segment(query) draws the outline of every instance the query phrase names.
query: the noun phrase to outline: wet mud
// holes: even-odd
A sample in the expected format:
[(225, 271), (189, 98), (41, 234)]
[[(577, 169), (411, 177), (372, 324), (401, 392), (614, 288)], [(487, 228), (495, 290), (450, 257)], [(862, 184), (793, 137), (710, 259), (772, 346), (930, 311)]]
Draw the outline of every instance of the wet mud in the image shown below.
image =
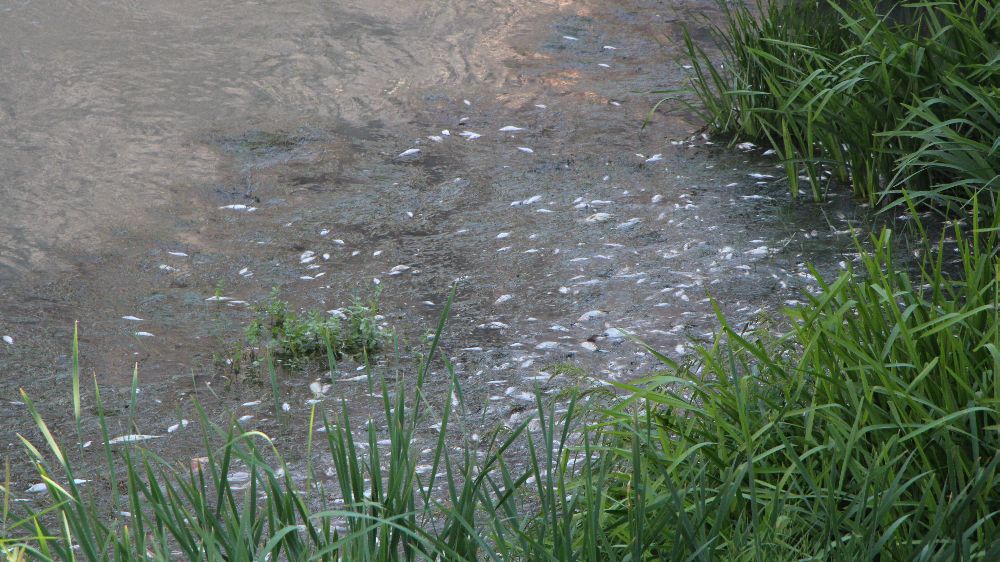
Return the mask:
[[(289, 410), (279, 424), (270, 405), (270, 387), (257, 377), (232, 375), (224, 361), (253, 313), (275, 288), (298, 309), (329, 311), (379, 290), (384, 324), (398, 335), (401, 351), (380, 356), (378, 370), (407, 378), (454, 285), (456, 294), (442, 344), (455, 366), (472, 430), (517, 423), (533, 403), (535, 387), (558, 401), (564, 390), (639, 377), (661, 366), (627, 335), (633, 335), (675, 359), (689, 357), (692, 341), (709, 341), (717, 326), (712, 299), (735, 325), (753, 325), (817, 289), (807, 266), (833, 274), (854, 256), (853, 234), (866, 227), (866, 208), (838, 194), (821, 204), (791, 198), (776, 159), (757, 150), (728, 148), (701, 135), (698, 117), (680, 108), (656, 114), (642, 127), (658, 90), (684, 87), (688, 76), (680, 44), (682, 24), (706, 42), (711, 2), (589, 1), (579, 2), (416, 2), (404, 10), (394, 3), (298, 2), (232, 4), (236, 14), (216, 19), (198, 3), (174, 8), (115, 8), (117, 31), (77, 4), (81, 22), (55, 21), (31, 5), (9, 8), (2, 17), (36, 22), (49, 35), (29, 40), (49, 58), (23, 52), (3, 54), (31, 83), (0, 87), (4, 219), (0, 229), (0, 331), (14, 342), (0, 345), (0, 454), (15, 464), (16, 491), (34, 483), (16, 435), (36, 436), (18, 389), (23, 387), (64, 439), (76, 441), (69, 390), (69, 354), (73, 322), (79, 320), (83, 379), (101, 384), (113, 435), (139, 433), (160, 436), (147, 445), (170, 459), (199, 456), (200, 432), (195, 420), (191, 398), (198, 398), (215, 422), (235, 418), (274, 437), (296, 463), (312, 404), (333, 414), (345, 399), (362, 417), (381, 403), (357, 377), (360, 365), (346, 361), (319, 396), (308, 385), (327, 376), (322, 367), (281, 374), (281, 392)], [(104, 32), (88, 35), (89, 53), (57, 54), (58, 41), (89, 25)], [(83, 477), (99, 481), (103, 451), (96, 446), (79, 452)], [(433, 395), (446, 401), (450, 376), (435, 368), (428, 383)], [(140, 391), (136, 411), (129, 411), (129, 385), (137, 363)], [(84, 440), (100, 443), (96, 421), (84, 425)], [(123, 85), (118, 74), (128, 67), (141, 78)]]

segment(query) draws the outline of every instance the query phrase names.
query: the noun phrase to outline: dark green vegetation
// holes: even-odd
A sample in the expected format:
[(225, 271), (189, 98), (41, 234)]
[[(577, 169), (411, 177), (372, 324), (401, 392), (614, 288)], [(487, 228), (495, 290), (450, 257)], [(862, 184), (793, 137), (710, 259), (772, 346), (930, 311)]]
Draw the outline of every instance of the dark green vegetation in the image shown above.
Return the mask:
[[(826, 172), (874, 203), (907, 205), (920, 236), (918, 261), (894, 259), (890, 230), (859, 246), (861, 266), (822, 283), (806, 305), (787, 311), (785, 334), (737, 332), (723, 318), (715, 345), (699, 348), (697, 358), (680, 366), (661, 356), (663, 370), (646, 380), (617, 385), (618, 395), (582, 391), (563, 409), (538, 397), (534, 419), (475, 438), (456, 382), (440, 406), (423, 393), (432, 363), (451, 367), (437, 346), (448, 309), (418, 367), (409, 376), (374, 375), (373, 387), (381, 390), (383, 420), (355, 428), (345, 407), (333, 420), (317, 412), (307, 445), (324, 438), (334, 472), (332, 485), (316, 488), (311, 472), (296, 480), (267, 435), (202, 421), (207, 461), (181, 469), (132, 445), (106, 445), (113, 486), (127, 489), (128, 517), (100, 511), (93, 487), (75, 485), (72, 463), (28, 401), (40, 432), (24, 441), (50, 496), (49, 507), (35, 513), (10, 502), (10, 484), (4, 484), (0, 550), (10, 559), (107, 560), (182, 559), (199, 560), (678, 560), (1000, 560), (1000, 220), (996, 214), (998, 7), (987, 1), (925, 3), (887, 20), (866, 0), (843, 3), (760, 7), (761, 18), (739, 6), (729, 7), (722, 30), (726, 72), (718, 72), (690, 42), (706, 117), (715, 132), (767, 144), (784, 156), (793, 190), (803, 169), (815, 197), (822, 196)], [(283, 362), (364, 353), (379, 340), (372, 307), (363, 304), (336, 324), (322, 316), (293, 314), (277, 299), (259, 314), (246, 335)], [(932, 208), (955, 220), (943, 233), (926, 232), (917, 209)], [(420, 429), (440, 423), (437, 440), (427, 453), (412, 445)], [(585, 380), (578, 367), (565, 363), (549, 365), (548, 372)], [(79, 425), (81, 399), (75, 366), (74, 413)], [(112, 447), (123, 447), (124, 466), (113, 461)]]
[(1000, 5), (991, 0), (965, 0), (900, 4), (870, 0), (793, 0), (759, 4), (755, 9), (742, 3), (720, 3), (725, 13), (724, 23), (715, 30), (723, 58), (715, 62), (687, 36), (687, 44), (697, 78), (692, 82), (705, 119), (714, 133), (772, 146), (783, 159), (793, 194), (799, 192), (800, 175), (808, 184), (814, 198), (819, 199), (831, 181), (852, 186), (855, 194), (874, 203), (900, 202), (902, 195), (946, 212), (966, 211), (970, 200), (978, 195), (984, 198), (984, 212), (996, 208), (1000, 169)]
[(268, 303), (256, 310), (256, 316), (245, 331), (247, 345), (256, 348), (264, 344), (278, 360), (294, 366), (306, 361), (326, 357), (329, 349), (337, 360), (344, 355), (363, 358), (379, 349), (387, 335), (377, 326), (378, 304), (377, 295), (366, 301), (356, 300), (352, 305), (333, 315), (315, 311), (299, 313), (289, 310), (289, 304), (277, 298), (277, 294), (273, 294)]
[(332, 368), (344, 356), (356, 358), (363, 363), (380, 350), (391, 335), (378, 326), (378, 293), (367, 300), (355, 299), (351, 305), (338, 310), (333, 314), (317, 311), (294, 312), (287, 301), (279, 299), (277, 291), (272, 291), (271, 297), (263, 304), (254, 308), (254, 317), (244, 331), (242, 340), (232, 345), (227, 357), (216, 359), (219, 364), (225, 363), (225, 369), (240, 377), (247, 377), (261, 374), (269, 358), (290, 370), (298, 370), (321, 363)]

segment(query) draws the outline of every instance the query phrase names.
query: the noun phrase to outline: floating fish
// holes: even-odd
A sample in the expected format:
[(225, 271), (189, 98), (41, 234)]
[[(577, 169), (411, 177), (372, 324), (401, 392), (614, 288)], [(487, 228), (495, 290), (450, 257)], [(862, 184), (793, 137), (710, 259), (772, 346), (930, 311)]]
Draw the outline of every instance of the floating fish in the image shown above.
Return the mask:
[(127, 443), (132, 443), (145, 441), (159, 438), (162, 437), (157, 435), (135, 434), (127, 434), (110, 439), (107, 444), (111, 445)]
[(122, 319), (124, 320), (142, 322), (140, 321), (144, 321), (143, 319), (135, 316), (130, 315), (128, 316), (123, 316)]
[(248, 212), (253, 212), (257, 210), (257, 207), (250, 206), (243, 204), (232, 204), (219, 207), (220, 210), (230, 210)]
[(500, 132), (516, 132), (525, 130), (524, 128), (516, 126), (511, 125), (507, 125), (499, 129)]
[(534, 154), (534, 150), (528, 147), (520, 147), (520, 146), (516, 149), (524, 153), (530, 154)]

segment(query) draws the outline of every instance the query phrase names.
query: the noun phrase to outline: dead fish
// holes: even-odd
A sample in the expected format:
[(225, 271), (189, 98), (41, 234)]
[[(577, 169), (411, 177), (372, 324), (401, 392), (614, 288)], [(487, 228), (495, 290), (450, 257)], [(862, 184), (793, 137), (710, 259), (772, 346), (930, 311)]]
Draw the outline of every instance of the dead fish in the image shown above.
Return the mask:
[(527, 199), (519, 201), (515, 201), (511, 203), (511, 206), (530, 205), (536, 203), (542, 199), (542, 195), (536, 195)]
[(530, 154), (534, 154), (534, 150), (528, 147), (527, 147), (520, 146), (516, 149), (524, 153)]
[(578, 318), (578, 321), (582, 322), (589, 321), (605, 317), (607, 314), (606, 312), (599, 310), (592, 310), (585, 313)]
[(157, 267), (161, 270), (169, 272), (173, 272), (177, 271), (177, 268), (175, 268), (166, 264), (161, 264)]
[(757, 147), (756, 146), (756, 145), (750, 142), (744, 142), (736, 145), (736, 149), (747, 151), (752, 150)]
[(46, 483), (36, 483), (29, 487), (26, 491), (28, 493), (42, 493), (48, 490)]
[(478, 328), (483, 329), (507, 329), (511, 326), (502, 322), (496, 321), (492, 322), (478, 325)]
[(610, 68), (610, 65), (606, 63), (598, 63), (597, 65), (603, 68)]
[(433, 135), (426, 137), (430, 140), (438, 143), (443, 142), (443, 138), (440, 136), (434, 135)]
[(646, 163), (651, 163), (659, 161), (663, 159), (663, 157), (661, 153), (657, 153), (648, 158), (644, 159)]
[(128, 316), (123, 316), (122, 319), (124, 320), (142, 322), (140, 321), (144, 321), (143, 319), (135, 316), (130, 315)]
[(14, 342), (13, 338), (9, 335), (4, 335), (2, 339), (5, 343), (9, 345), (13, 345), (15, 343)]
[(470, 131), (464, 131), (460, 133), (460, 136), (467, 137), (465, 138), (470, 141), (481, 137), (483, 135)]
[(499, 305), (504, 303), (512, 299), (514, 297), (513, 296), (509, 294), (505, 294), (497, 298), (494, 304)]
[(168, 251), (167, 253), (170, 255), (180, 257), (188, 257), (188, 254), (183, 252), (175, 251)]
[(622, 231), (631, 229), (637, 225), (642, 222), (640, 218), (634, 217), (623, 223), (616, 226), (617, 230), (622, 230)]
[(389, 270), (389, 275), (398, 275), (410, 269), (410, 266), (404, 265), (398, 265)]
[(525, 130), (524, 128), (516, 126), (511, 125), (507, 125), (499, 129), (500, 132), (516, 132)]
[(250, 206), (243, 204), (232, 204), (219, 207), (220, 210), (230, 210), (246, 212), (253, 212), (257, 210), (257, 207)]
[(157, 435), (135, 434), (127, 434), (110, 439), (107, 444), (111, 445), (127, 443), (132, 443), (145, 441), (159, 438), (162, 437)]
[(586, 222), (591, 223), (601, 223), (606, 222), (613, 217), (608, 213), (600, 212), (592, 215), (586, 218)]
[(752, 173), (748, 176), (755, 179), (772, 179), (776, 176), (766, 174), (756, 173)]
[(501, 232), (495, 237), (498, 239), (504, 239), (509, 237), (510, 236), (510, 232)]
[(134, 333), (134, 335), (138, 337), (154, 337), (154, 334), (147, 332), (143, 331), (139, 331)]
[(565, 35), (561, 38), (571, 41), (576, 41), (580, 40), (576, 37), (567, 35)]
[(399, 160), (412, 160), (418, 158), (421, 153), (421, 150), (417, 148), (413, 148), (405, 150), (396, 157)]

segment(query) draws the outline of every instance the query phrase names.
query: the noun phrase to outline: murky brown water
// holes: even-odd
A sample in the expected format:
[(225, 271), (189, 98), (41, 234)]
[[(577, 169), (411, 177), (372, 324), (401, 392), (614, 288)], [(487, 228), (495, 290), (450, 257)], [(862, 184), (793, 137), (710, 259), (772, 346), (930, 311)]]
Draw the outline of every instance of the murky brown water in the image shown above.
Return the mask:
[[(657, 367), (654, 359), (612, 329), (624, 328), (678, 358), (715, 328), (710, 295), (739, 323), (795, 300), (810, 284), (806, 262), (831, 272), (851, 256), (855, 206), (839, 198), (820, 206), (790, 199), (778, 177), (775, 160), (723, 148), (695, 134), (699, 120), (683, 112), (660, 114), (643, 130), (640, 126), (656, 97), (644, 91), (683, 86), (687, 76), (678, 47), (682, 23), (704, 38), (700, 16), (711, 16), (710, 1), (412, 1), (150, 2), (58, 3), (37, 0), (0, 4), (0, 149), (0, 335), (12, 335), (14, 344), (0, 344), (0, 400), (10, 405), (0, 418), (0, 455), (22, 459), (14, 433), (32, 431), (15, 389), (26, 386), (58, 429), (69, 414), (66, 357), (73, 320), (79, 319), (84, 372), (108, 387), (112, 430), (161, 434), (191, 409), (187, 396), (198, 394), (219, 420), (236, 411), (254, 428), (295, 443), (315, 373), (290, 373), (281, 381), (294, 423), (277, 426), (266, 409), (269, 387), (231, 383), (212, 364), (249, 318), (248, 307), (208, 301), (217, 291), (238, 301), (261, 302), (275, 286), (296, 306), (329, 311), (381, 284), (386, 321), (412, 344), (433, 327), (452, 282), (459, 288), (445, 342), (475, 419), (491, 426), (513, 421), (525, 409), (525, 394), (538, 383), (550, 394), (580, 381), (548, 378), (545, 367), (567, 361), (602, 379), (627, 379)], [(136, 361), (142, 374), (137, 426), (127, 429), (123, 394)], [(170, 455), (196, 454), (199, 443), (193, 429), (168, 435), (153, 444)], [(369, 407), (353, 382), (331, 388), (329, 396)], [(447, 376), (432, 372), (431, 385), (444, 392)], [(396, 157), (412, 148), (421, 150), (413, 159)], [(97, 435), (91, 419), (84, 433)]]
[[(373, 121), (391, 125), (405, 120), (411, 96), (429, 86), (504, 80), (500, 39), (514, 22), (528, 14), (527, 2), (343, 0), (204, 2), (14, 0), (0, 5), (0, 69), (0, 161), (3, 220), (0, 224), (0, 280), (10, 280), (14, 274), (64, 267), (74, 254), (95, 251), (103, 243), (121, 241), (129, 231), (162, 223), (161, 215), (213, 180), (220, 157), (201, 142), (216, 131), (289, 130), (344, 121), (360, 127)], [(545, 12), (549, 7), (532, 2), (531, 12)]]

